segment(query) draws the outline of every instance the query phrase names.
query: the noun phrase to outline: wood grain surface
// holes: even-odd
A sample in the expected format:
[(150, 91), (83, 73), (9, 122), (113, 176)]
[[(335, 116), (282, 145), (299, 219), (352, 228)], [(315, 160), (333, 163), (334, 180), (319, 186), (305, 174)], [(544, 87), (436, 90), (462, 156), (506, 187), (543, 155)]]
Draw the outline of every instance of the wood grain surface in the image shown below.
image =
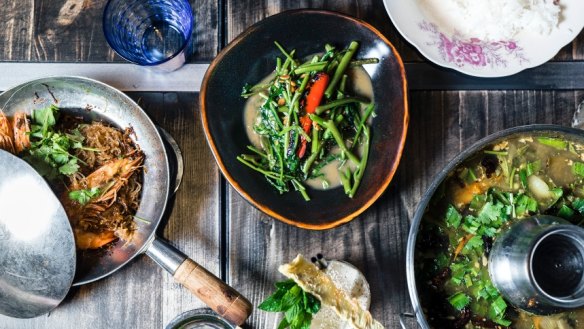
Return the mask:
[[(0, 61), (66, 62), (118, 62), (125, 61), (111, 49), (105, 39), (102, 27), (102, 14), (107, 0), (4, 0), (0, 9)], [(188, 60), (192, 62), (199, 61), (209, 61), (216, 55), (218, 48), (218, 1), (210, 0), (204, 0), (198, 1), (190, 0), (192, 6), (195, 23), (192, 35), (192, 43), (188, 53)]]
[[(229, 281), (234, 285), (256, 305), (274, 291), (273, 282), (285, 279), (277, 271), (278, 265), (291, 261), (298, 252), (311, 257), (321, 252), (326, 258), (346, 260), (357, 266), (366, 276), (373, 291), (371, 309), (373, 316), (388, 328), (398, 328), (400, 312), (411, 312), (405, 277), (405, 255), (409, 224), (418, 202), (435, 175), (459, 152), (490, 133), (513, 126), (536, 123), (552, 123), (568, 125), (578, 102), (584, 100), (584, 92), (524, 91), (493, 91), (437, 92), (421, 91), (411, 93), (411, 122), (403, 158), (397, 173), (385, 194), (364, 214), (350, 223), (332, 230), (317, 232), (294, 228), (269, 218), (253, 208), (233, 190), (229, 189), (228, 200), (230, 219), (230, 236), (229, 240), (230, 262)], [(276, 328), (281, 316), (256, 310), (249, 321), (252, 328)]]
[[(160, 224), (158, 235), (166, 239), (179, 249), (216, 275), (220, 275), (219, 250), (220, 246), (219, 219), (218, 211), (220, 196), (219, 175), (198, 121), (193, 120), (198, 109), (198, 98), (196, 94), (158, 93), (133, 93), (129, 95), (140, 104), (154, 121), (170, 133), (176, 140), (181, 148), (185, 163), (183, 181), (181, 187), (172, 201), (173, 207), (167, 219)], [(169, 323), (177, 315), (188, 310), (205, 306), (204, 304), (174, 280), (171, 274), (167, 273), (146, 256), (139, 255), (135, 260), (117, 272), (106, 278), (94, 283), (72, 289), (64, 302), (50, 314), (33, 319), (26, 320), (14, 319), (0, 315), (0, 329), (33, 328), (77, 329), (88, 328), (125, 328), (158, 329)]]
[[(405, 277), (405, 251), (410, 219), (420, 198), (436, 173), (460, 151), (487, 134), (512, 126), (533, 123), (552, 123), (568, 125), (576, 105), (584, 99), (584, 90), (525, 90), (429, 91), (419, 84), (416, 91), (411, 92), (410, 127), (403, 159), (397, 173), (385, 194), (362, 216), (337, 229), (320, 232), (308, 231), (291, 227), (269, 218), (249, 205), (221, 178), (203, 135), (199, 120), (198, 95), (193, 93), (130, 93), (154, 120), (176, 138), (183, 152), (186, 167), (183, 183), (173, 202), (168, 221), (162, 224), (159, 234), (218, 276), (223, 277), (256, 306), (272, 292), (274, 282), (284, 278), (277, 273), (277, 266), (292, 259), (299, 253), (311, 256), (321, 252), (326, 258), (348, 260), (365, 273), (373, 291), (371, 308), (373, 315), (388, 328), (399, 328), (398, 313), (411, 311)], [(180, 313), (204, 305), (146, 257), (141, 256), (124, 268), (106, 279), (72, 290), (64, 302), (48, 315), (26, 321), (0, 316), (0, 329), (61, 329), (162, 328)], [(101, 14), (106, 0), (5, 0), (0, 8), (0, 61), (65, 62), (118, 62), (123, 60), (108, 47), (101, 30)], [(394, 44), (406, 62), (424, 62), (418, 52), (403, 39), (392, 25), (381, 0), (338, 1), (244, 0), (191, 0), (196, 22), (190, 61), (210, 61), (219, 49), (256, 21), (284, 10), (307, 7), (331, 9), (362, 18), (381, 30)], [(584, 32), (575, 41), (561, 50), (554, 61), (584, 61)], [(254, 309), (247, 328), (276, 328), (280, 316)]]

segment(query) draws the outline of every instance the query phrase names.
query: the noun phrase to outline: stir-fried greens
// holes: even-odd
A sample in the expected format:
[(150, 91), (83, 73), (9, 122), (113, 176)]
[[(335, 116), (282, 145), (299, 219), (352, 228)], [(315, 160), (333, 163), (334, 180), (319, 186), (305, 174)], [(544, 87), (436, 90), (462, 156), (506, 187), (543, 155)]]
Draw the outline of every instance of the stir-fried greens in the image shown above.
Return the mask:
[[(308, 61), (302, 63), (297, 59), (295, 49), (289, 52), (276, 42), (276, 44), (284, 58), (276, 58), (275, 76), (268, 82), (253, 86), (245, 85), (241, 96), (246, 98), (257, 94), (264, 100), (257, 110), (257, 118), (253, 131), (260, 136), (261, 146), (248, 145), (250, 154), (243, 154), (237, 158), (240, 162), (252, 169), (263, 174), (269, 183), (281, 193), (289, 191), (291, 187), (299, 192), (307, 202), (309, 198), (304, 182), (308, 179), (321, 179), (324, 187), (329, 186), (321, 169), (328, 164), (337, 161), (340, 180), (346, 194), (350, 197), (354, 196), (360, 184), (367, 162), (370, 139), (370, 129), (366, 123), (375, 108), (372, 100), (351, 96), (349, 86), (351, 82), (347, 73), (348, 67), (371, 63), (376, 63), (378, 59), (352, 60), (359, 45), (354, 41), (345, 49), (339, 50), (330, 45), (326, 45), (323, 54), (315, 55)], [(361, 104), (368, 104), (365, 110), (361, 111)]]
[(584, 324), (584, 311), (568, 312), (552, 316), (535, 316), (514, 308), (508, 304), (491, 282), (488, 270), (488, 259), (491, 248), (498, 235), (513, 223), (535, 214), (546, 214), (561, 217), (578, 225), (584, 224), (584, 145), (578, 142), (544, 135), (529, 137), (514, 137), (487, 148), (458, 167), (436, 192), (422, 221), (416, 249), (416, 274), (422, 305), (433, 328), (521, 328), (532, 329), (578, 328)]

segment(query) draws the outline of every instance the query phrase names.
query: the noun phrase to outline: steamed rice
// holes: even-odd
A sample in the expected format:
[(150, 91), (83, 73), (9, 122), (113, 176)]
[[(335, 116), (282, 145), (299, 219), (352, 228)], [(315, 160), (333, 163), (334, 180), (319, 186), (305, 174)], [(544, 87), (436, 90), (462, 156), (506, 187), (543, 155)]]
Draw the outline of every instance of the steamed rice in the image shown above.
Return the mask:
[(418, 0), (426, 15), (435, 23), (442, 27), (451, 27), (452, 32), (460, 33), (463, 37), (494, 41), (513, 39), (519, 33), (524, 30), (543, 35), (548, 35), (557, 27), (560, 15), (560, 7), (555, 0)]

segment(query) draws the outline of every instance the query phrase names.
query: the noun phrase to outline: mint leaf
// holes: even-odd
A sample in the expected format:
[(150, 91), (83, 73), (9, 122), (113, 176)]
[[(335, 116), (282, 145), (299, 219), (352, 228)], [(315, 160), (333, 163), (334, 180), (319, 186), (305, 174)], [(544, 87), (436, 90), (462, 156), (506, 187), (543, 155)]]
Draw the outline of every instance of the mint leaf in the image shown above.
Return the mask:
[(305, 308), (310, 314), (315, 314), (320, 310), (321, 306), (321, 302), (314, 296), (308, 293), (304, 292), (304, 296)]
[(314, 296), (304, 291), (292, 280), (286, 280), (275, 284), (277, 291), (269, 297), (258, 306), (259, 309), (270, 312), (285, 312), (285, 315), (279, 324), (278, 329), (283, 329), (287, 328), (296, 329), (309, 329), (312, 319), (312, 315), (317, 313), (320, 309), (320, 301)]
[(292, 287), (296, 285), (296, 283), (291, 279), (284, 281), (276, 282), (275, 285), (278, 289), (290, 290)]

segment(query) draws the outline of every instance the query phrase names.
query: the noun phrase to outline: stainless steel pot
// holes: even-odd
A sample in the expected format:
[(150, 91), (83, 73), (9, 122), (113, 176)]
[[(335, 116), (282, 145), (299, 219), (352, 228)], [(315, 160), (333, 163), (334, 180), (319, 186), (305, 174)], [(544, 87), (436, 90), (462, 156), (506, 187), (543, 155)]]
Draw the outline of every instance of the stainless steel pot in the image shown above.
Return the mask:
[(401, 321), (401, 327), (407, 328), (405, 318), (410, 317), (415, 317), (419, 325), (424, 329), (431, 328), (422, 309), (415, 278), (415, 255), (416, 241), (423, 216), (432, 197), (440, 185), (449, 175), (458, 166), (486, 147), (499, 141), (518, 135), (528, 135), (534, 133), (548, 133), (552, 136), (563, 136), (573, 139), (578, 139), (584, 141), (584, 132), (579, 129), (572, 128), (555, 125), (541, 125), (531, 125), (515, 127), (492, 134), (480, 140), (467, 149), (463, 151), (452, 160), (438, 173), (421, 199), (418, 205), (412, 221), (408, 239), (406, 257), (406, 270), (408, 289), (413, 308), (413, 314), (402, 314)]

